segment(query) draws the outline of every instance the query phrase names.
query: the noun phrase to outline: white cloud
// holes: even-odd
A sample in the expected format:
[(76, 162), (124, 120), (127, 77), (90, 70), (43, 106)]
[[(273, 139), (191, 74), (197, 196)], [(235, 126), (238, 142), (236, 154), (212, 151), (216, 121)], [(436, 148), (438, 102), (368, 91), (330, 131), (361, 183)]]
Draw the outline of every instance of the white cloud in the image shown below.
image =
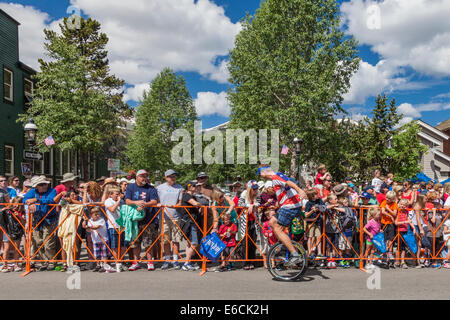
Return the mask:
[(423, 112), (441, 112), (441, 113), (445, 112), (442, 117), (447, 119), (450, 114), (445, 110), (450, 110), (450, 103), (433, 103), (419, 104), (415, 106), (409, 103), (404, 103), (398, 106), (398, 112), (404, 116), (398, 125), (401, 126), (415, 119), (421, 118)]
[[(399, 66), (410, 66), (417, 71), (423, 74), (439, 77), (450, 76), (450, 70), (450, 14), (450, 0), (388, 0), (378, 1), (352, 0), (342, 4), (341, 9), (343, 21), (348, 27), (348, 33), (353, 34), (360, 43), (371, 46), (373, 51), (377, 53), (394, 67)], [(368, 8), (374, 5), (378, 6), (380, 14), (380, 28), (369, 28), (368, 23)]]
[(123, 101), (127, 102), (130, 101), (140, 101), (143, 97), (144, 91), (149, 91), (150, 89), (150, 84), (146, 83), (141, 83), (143, 84), (138, 84), (125, 90), (125, 93), (123, 97)]
[(349, 92), (344, 95), (345, 104), (364, 104), (368, 96), (375, 96), (384, 91), (388, 91), (390, 92), (396, 89), (399, 89), (407, 83), (407, 79), (399, 77), (395, 78), (401, 71), (399, 68), (394, 68), (383, 59), (374, 66), (364, 61), (361, 61), (359, 69), (353, 76), (351, 79), (351, 86)]
[(414, 107), (410, 104), (408, 103), (404, 103), (399, 106), (398, 107), (398, 111), (399, 113), (404, 115), (404, 117), (421, 117), (421, 113)]
[(218, 94), (213, 92), (199, 92), (196, 100), (195, 98), (194, 102), (198, 116), (205, 116), (217, 114), (225, 117), (229, 117), (231, 112), (231, 108), (228, 103), (227, 96), (227, 92), (222, 92)]
[(102, 31), (106, 33), (110, 40), (108, 46), (112, 72), (130, 84), (137, 84), (151, 81), (157, 73), (165, 67), (169, 67), (177, 71), (193, 71), (221, 83), (227, 83), (226, 61), (216, 66), (214, 62), (219, 57), (226, 56), (234, 44), (234, 40), (242, 26), (238, 23), (232, 23), (225, 13), (223, 8), (207, 0), (129, 0), (125, 2), (121, 0), (72, 0), (71, 3), (77, 6), (86, 14), (98, 20), (102, 25)]

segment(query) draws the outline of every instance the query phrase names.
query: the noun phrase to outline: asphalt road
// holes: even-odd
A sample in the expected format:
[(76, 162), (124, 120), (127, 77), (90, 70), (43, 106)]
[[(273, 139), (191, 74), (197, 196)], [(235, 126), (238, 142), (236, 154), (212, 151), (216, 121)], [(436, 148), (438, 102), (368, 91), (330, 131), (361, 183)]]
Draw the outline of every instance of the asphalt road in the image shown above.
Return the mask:
[[(266, 270), (259, 268), (252, 271), (239, 270), (221, 273), (209, 272), (200, 277), (197, 272), (189, 272), (172, 270), (164, 271), (158, 270), (151, 272), (144, 270), (114, 274), (100, 274), (89, 271), (81, 272), (78, 283), (74, 277), (69, 279), (70, 286), (80, 285), (80, 289), (69, 290), (67, 284), (69, 275), (61, 272), (35, 272), (23, 278), (17, 273), (0, 274), (2, 288), (0, 295), (0, 300), (21, 299), (59, 299), (70, 300), (87, 299), (91, 300), (126, 299), (151, 300), (155, 299), (172, 300), (182, 299), (195, 300), (226, 300), (232, 298), (238, 300), (271, 300), (364, 299), (422, 299), (427, 300), (450, 299), (450, 269), (436, 269), (380, 270), (380, 289), (368, 289), (367, 280), (371, 275), (355, 269), (337, 270), (309, 270), (301, 281), (292, 283), (274, 281)], [(376, 282), (371, 282), (372, 287), (376, 286)]]

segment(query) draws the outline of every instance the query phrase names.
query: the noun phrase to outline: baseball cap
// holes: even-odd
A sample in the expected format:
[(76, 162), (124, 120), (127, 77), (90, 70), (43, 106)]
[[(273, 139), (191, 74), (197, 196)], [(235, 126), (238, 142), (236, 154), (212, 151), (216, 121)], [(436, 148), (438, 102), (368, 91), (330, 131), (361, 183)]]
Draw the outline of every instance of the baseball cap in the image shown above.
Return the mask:
[(368, 192), (364, 192), (361, 194), (361, 198), (369, 198), (370, 200), (371, 196)]
[(177, 175), (177, 172), (171, 169), (167, 170), (165, 173), (165, 177), (167, 177), (171, 175), (175, 175), (173, 174)]
[(197, 184), (197, 180), (192, 180), (188, 181), (185, 185), (185, 189), (187, 189), (192, 186), (196, 186)]
[(142, 175), (147, 174), (148, 176), (148, 172), (145, 170), (139, 170), (136, 175), (136, 177)]
[(247, 183), (247, 188), (251, 188), (255, 190), (259, 189), (259, 187), (256, 181), (252, 180)]
[(264, 181), (260, 181), (256, 184), (258, 184), (260, 190), (261, 189), (263, 188), (265, 184)]
[(197, 178), (209, 177), (205, 172), (202, 172), (198, 173), (198, 174), (196, 178), (199, 179)]
[(367, 191), (368, 190), (374, 190), (375, 187), (371, 185), (367, 186), (364, 190), (366, 193)]

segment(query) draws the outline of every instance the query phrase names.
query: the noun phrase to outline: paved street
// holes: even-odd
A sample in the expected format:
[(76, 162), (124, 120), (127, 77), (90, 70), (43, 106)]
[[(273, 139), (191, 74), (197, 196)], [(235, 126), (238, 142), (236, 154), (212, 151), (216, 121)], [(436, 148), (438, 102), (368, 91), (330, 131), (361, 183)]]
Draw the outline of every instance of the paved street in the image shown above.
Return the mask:
[(342, 270), (309, 270), (302, 281), (291, 283), (273, 281), (267, 271), (262, 268), (252, 271), (234, 271), (221, 273), (209, 272), (200, 278), (197, 273), (171, 270), (149, 272), (142, 270), (117, 274), (100, 274), (87, 271), (81, 273), (80, 289), (68, 290), (66, 284), (69, 275), (59, 272), (45, 272), (33, 273), (24, 278), (16, 273), (0, 274), (2, 289), (0, 293), (0, 299), (156, 299), (170, 300), (177, 299), (209, 300), (213, 299), (224, 300), (232, 298), (237, 300), (308, 299), (450, 299), (450, 270), (415, 269), (401, 270), (381, 270), (381, 290), (368, 290), (366, 284), (367, 280), (370, 275), (356, 269)]

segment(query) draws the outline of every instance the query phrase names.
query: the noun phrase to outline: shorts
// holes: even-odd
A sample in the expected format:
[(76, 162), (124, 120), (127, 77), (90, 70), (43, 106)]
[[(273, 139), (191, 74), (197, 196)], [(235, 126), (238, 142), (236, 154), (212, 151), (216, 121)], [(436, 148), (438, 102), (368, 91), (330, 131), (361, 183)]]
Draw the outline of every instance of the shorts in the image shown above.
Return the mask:
[(190, 231), (189, 240), (192, 245), (198, 245), (199, 243), (199, 239), (198, 235), (199, 231), (198, 228), (194, 222), (191, 223)]
[(344, 235), (340, 234), (339, 237), (339, 250), (349, 250), (351, 249), (352, 237), (351, 235), (349, 236)]
[(131, 241), (132, 245), (131, 248), (139, 248), (142, 244), (142, 247), (147, 248), (151, 246), (156, 240), (158, 236), (158, 231), (157, 226), (153, 223), (152, 223), (143, 231), (146, 226), (147, 225), (140, 225), (138, 229), (138, 237), (135, 241), (133, 240)]
[(327, 238), (326, 247), (329, 249), (338, 249), (339, 247), (339, 234), (337, 233), (328, 233), (326, 234)]
[(275, 217), (276, 217), (278, 224), (284, 227), (290, 227), (293, 219), (300, 214), (301, 210), (301, 208), (289, 209), (280, 208), (277, 212)]
[(10, 242), (8, 238), (4, 232), (3, 234), (3, 240), (2, 241), (6, 243), (9, 243)]
[(109, 254), (108, 253), (107, 246), (102, 242), (100, 243), (93, 243), (94, 255), (95, 259), (104, 259), (108, 258)]
[(184, 238), (179, 227), (180, 227), (181, 220), (175, 219), (173, 221), (169, 218), (165, 217), (164, 221), (164, 225), (163, 232), (165, 236), (166, 240), (170, 241), (171, 242), (181, 242)]
[(396, 235), (395, 228), (393, 224), (387, 224), (384, 230), (384, 233), (385, 241), (393, 241)]
[[(120, 247), (118, 245), (119, 241), (119, 235), (117, 231), (113, 228), (109, 228), (108, 231), (109, 238), (110, 242), (110, 248), (112, 249), (116, 249)], [(124, 247), (124, 239), (125, 235), (123, 231), (120, 236), (120, 246), (123, 247)], [(118, 228), (117, 230), (121, 231), (124, 229), (122, 228)]]
[[(321, 228), (315, 223), (312, 225), (308, 225), (306, 229), (308, 230), (307, 233), (307, 237), (310, 238), (315, 237), (317, 238), (321, 236)], [(309, 231), (308, 229), (309, 227)]]

